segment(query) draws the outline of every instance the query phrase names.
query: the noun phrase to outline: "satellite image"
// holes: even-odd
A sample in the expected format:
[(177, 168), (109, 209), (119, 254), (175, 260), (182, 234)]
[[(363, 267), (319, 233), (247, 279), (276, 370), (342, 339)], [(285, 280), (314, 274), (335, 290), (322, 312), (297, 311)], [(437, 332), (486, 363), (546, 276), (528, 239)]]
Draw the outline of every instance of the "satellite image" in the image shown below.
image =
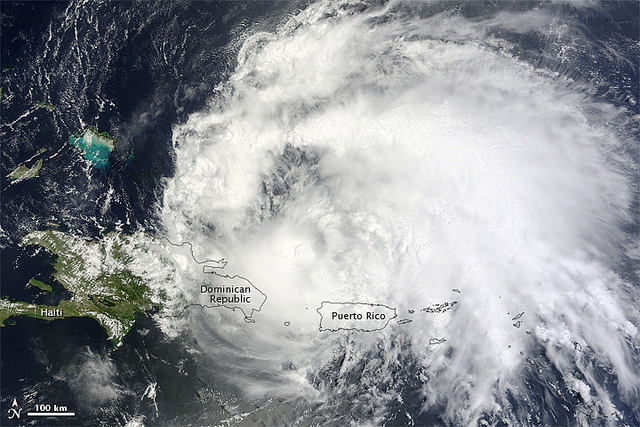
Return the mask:
[(295, 0), (0, 1), (0, 251), (0, 426), (640, 426), (640, 2), (631, 0)]

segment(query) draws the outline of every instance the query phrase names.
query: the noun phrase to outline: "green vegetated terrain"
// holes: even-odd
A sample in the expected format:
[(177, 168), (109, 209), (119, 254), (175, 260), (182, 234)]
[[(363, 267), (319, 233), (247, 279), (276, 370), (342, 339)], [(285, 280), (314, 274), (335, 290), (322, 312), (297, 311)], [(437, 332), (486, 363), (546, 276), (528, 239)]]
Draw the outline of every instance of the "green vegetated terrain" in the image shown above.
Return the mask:
[(38, 150), (31, 158), (14, 168), (7, 176), (11, 181), (12, 183), (16, 183), (37, 177), (44, 164), (44, 160), (41, 156), (48, 150), (43, 147)]
[[(144, 279), (139, 275), (133, 273), (129, 267), (138, 260), (122, 249), (131, 246), (130, 236), (115, 232), (109, 233), (98, 241), (90, 241), (55, 230), (32, 232), (22, 239), (22, 245), (35, 245), (43, 248), (55, 256), (55, 260), (53, 277), (73, 295), (70, 300), (62, 300), (56, 307), (18, 301), (3, 297), (0, 301), (0, 323), (4, 326), (7, 319), (13, 316), (25, 316), (50, 320), (58, 318), (75, 317), (91, 317), (98, 321), (106, 330), (110, 338), (117, 347), (135, 322), (136, 315), (156, 307), (161, 307), (161, 301), (152, 301), (152, 296)], [(51, 286), (39, 280), (31, 279), (30, 284), (46, 292), (52, 292)]]

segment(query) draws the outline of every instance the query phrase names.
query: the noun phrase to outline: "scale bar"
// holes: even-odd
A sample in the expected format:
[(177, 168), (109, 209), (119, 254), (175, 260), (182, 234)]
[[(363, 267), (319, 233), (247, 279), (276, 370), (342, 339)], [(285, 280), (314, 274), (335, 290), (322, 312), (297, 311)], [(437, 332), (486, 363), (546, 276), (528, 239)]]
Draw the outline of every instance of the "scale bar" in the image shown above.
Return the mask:
[(28, 411), (27, 416), (39, 417), (37, 416), (46, 417), (55, 417), (59, 416), (66, 417), (71, 417), (76, 415), (75, 412), (29, 412)]

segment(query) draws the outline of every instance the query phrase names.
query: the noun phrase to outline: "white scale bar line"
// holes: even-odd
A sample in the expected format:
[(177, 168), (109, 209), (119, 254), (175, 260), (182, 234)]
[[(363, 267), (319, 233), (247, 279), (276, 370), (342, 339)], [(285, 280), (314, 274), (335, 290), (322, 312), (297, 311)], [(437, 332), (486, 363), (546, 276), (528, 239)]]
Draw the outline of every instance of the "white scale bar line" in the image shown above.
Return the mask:
[(49, 416), (47, 417), (54, 416), (76, 416), (75, 412), (29, 412), (28, 411), (27, 416)]

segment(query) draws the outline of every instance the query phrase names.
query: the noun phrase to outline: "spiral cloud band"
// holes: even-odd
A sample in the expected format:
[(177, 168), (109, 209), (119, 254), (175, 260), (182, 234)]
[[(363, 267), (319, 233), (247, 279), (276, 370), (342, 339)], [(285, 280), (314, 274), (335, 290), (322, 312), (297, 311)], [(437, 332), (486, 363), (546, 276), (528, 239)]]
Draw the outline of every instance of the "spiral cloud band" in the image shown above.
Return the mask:
[[(617, 268), (629, 242), (624, 226), (632, 222), (633, 166), (619, 131), (624, 119), (620, 108), (593, 99), (577, 79), (526, 62), (511, 42), (496, 35), (496, 29), (512, 35), (570, 32), (549, 10), (503, 12), (476, 19), (438, 8), (438, 3), (393, 2), (380, 6), (349, 2), (321, 2), (306, 9), (272, 33), (255, 33), (245, 39), (235, 69), (226, 83), (219, 86), (208, 107), (174, 128), (176, 175), (167, 181), (161, 217), (171, 239), (191, 242), (198, 257), (228, 259), (228, 274), (241, 274), (269, 297), (251, 325), (231, 310), (193, 310), (190, 329), (207, 358), (252, 398), (278, 396), (294, 405), (318, 404), (340, 419), (340, 401), (348, 403), (356, 419), (384, 422), (380, 408), (397, 406), (411, 387), (424, 414), (453, 425), (500, 419), (518, 422), (566, 423), (565, 414), (603, 414), (614, 421), (621, 411), (638, 414), (640, 374), (638, 367), (638, 291)], [(323, 301), (354, 301), (387, 305), (411, 323), (392, 322), (382, 330), (368, 333), (319, 331), (317, 309)], [(432, 312), (422, 309), (447, 302), (451, 309)], [(198, 293), (197, 283), (182, 283), (185, 292)], [(541, 398), (553, 411), (540, 411)], [(412, 379), (402, 373), (411, 364)]]

